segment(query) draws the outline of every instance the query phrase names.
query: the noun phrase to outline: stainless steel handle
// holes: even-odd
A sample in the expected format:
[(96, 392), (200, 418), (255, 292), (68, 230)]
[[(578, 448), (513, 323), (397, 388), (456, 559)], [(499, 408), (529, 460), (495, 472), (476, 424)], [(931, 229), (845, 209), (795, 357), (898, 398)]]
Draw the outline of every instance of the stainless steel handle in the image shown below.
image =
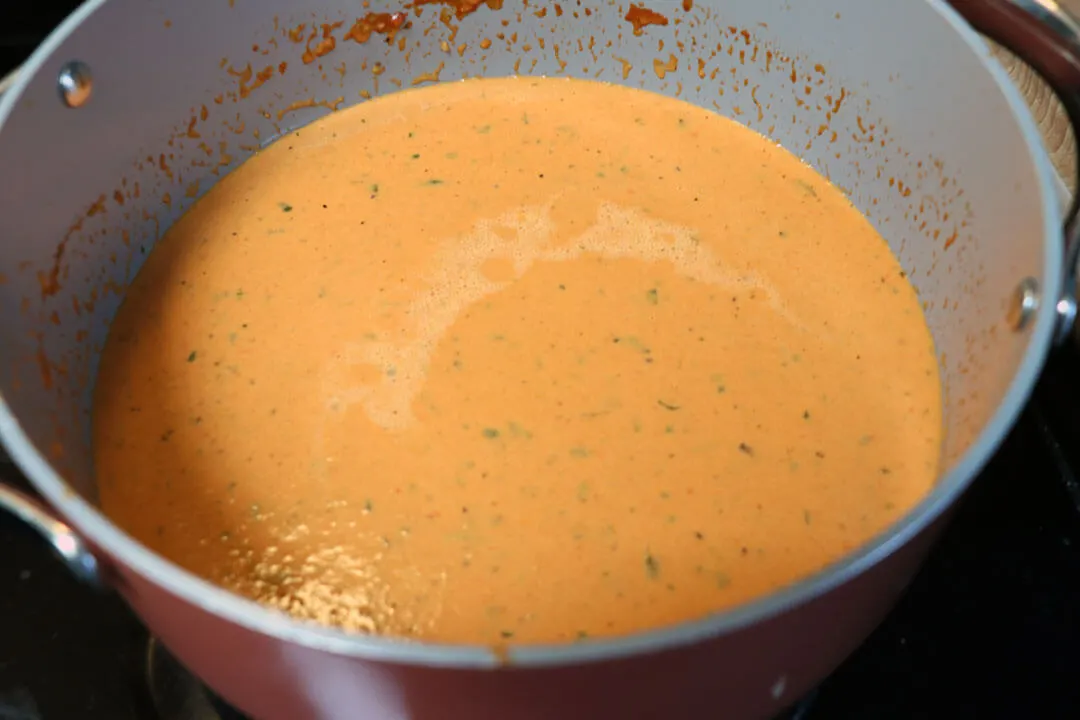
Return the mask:
[(0, 510), (6, 510), (39, 534), (48, 542), (74, 575), (81, 580), (96, 587), (103, 587), (101, 568), (96, 558), (87, 545), (69, 526), (57, 519), (37, 501), (22, 493), (0, 484)]
[[(1056, 0), (947, 0), (974, 28), (1006, 47), (1044, 79), (1059, 98), (1068, 116), (1075, 136), (1080, 137), (1080, 21)], [(1061, 342), (1072, 333), (1077, 313), (1077, 262), (1080, 249), (1080, 224), (1077, 219), (1080, 208), (1080, 190), (1074, 196), (1064, 224), (1065, 258), (1063, 295), (1055, 300), (1058, 317), (1057, 341)], [(1024, 296), (1021, 286), (1018, 302), (1027, 302), (1032, 298)], [(1080, 179), (1080, 163), (1075, 171)]]

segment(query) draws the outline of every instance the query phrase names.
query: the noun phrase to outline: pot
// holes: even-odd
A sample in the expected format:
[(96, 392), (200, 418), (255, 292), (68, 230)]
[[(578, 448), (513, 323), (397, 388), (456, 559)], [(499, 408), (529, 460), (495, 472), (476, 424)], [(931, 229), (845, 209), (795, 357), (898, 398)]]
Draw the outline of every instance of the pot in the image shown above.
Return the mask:
[[(0, 105), (0, 303), (0, 435), (6, 448), (49, 506), (0, 487), (0, 504), (39, 531), (79, 576), (120, 593), (157, 637), (192, 671), (234, 705), (256, 718), (537, 718), (770, 717), (788, 706), (835, 668), (881, 620), (915, 572), (948, 514), (1016, 419), (1052, 346), (1070, 334), (1075, 314), (1076, 207), (1062, 230), (1057, 182), (1026, 106), (971, 25), (1008, 45), (1055, 86), (1075, 126), (1080, 116), (1080, 25), (1051, 0), (822, 0), (703, 0), (635, 5), (460, 0), (417, 0), (409, 6), (324, 0), (299, 5), (277, 0), (160, 5), (132, 0), (89, 0), (43, 43)], [(745, 123), (794, 151), (843, 189), (884, 235), (918, 290), (940, 355), (946, 407), (941, 479), (928, 497), (885, 533), (830, 567), (754, 603), (659, 631), (565, 646), (490, 648), (434, 645), (355, 635), (301, 623), (208, 584), (137, 544), (97, 510), (89, 441), (90, 396), (99, 351), (126, 286), (163, 230), (219, 177), (275, 137), (340, 107), (413, 84), (510, 73), (596, 77), (681, 97)]]

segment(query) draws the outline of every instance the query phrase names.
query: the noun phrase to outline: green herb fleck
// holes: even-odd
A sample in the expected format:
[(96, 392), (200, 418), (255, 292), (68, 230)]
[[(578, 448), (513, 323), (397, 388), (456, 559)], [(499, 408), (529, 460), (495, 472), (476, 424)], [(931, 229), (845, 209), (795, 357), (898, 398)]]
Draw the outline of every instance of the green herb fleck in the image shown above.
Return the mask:
[(476, 132), (483, 134), (488, 134), (491, 130), (491, 125), (490, 124), (482, 126), (476, 128)]
[(379, 185), (376, 183), (370, 185), (370, 192), (372, 193), (372, 197), (375, 197), (379, 192)]
[(665, 433), (668, 434), (673, 434), (674, 432), (674, 426), (669, 424), (665, 426)]
[(643, 344), (641, 340), (636, 336), (617, 336), (613, 338), (613, 343), (618, 344), (625, 344), (647, 355), (651, 353), (651, 350)]
[(589, 483), (582, 481), (584, 482), (579, 483), (577, 490), (578, 501), (585, 502), (590, 498), (591, 490)]
[(660, 564), (658, 559), (649, 552), (647, 551), (644, 558), (644, 564), (647, 577), (654, 580), (659, 578), (660, 574)]
[(498, 438), (500, 434), (498, 430), (494, 428), (488, 428), (482, 429), (482, 434), (485, 438), (492, 439)]
[(197, 357), (197, 351), (192, 350), (194, 351), (191, 351), (187, 358), (187, 362), (191, 363), (195, 361)]
[(236, 299), (242, 299), (245, 295), (245, 293), (243, 289), (238, 289), (235, 294)]
[(801, 187), (805, 192), (813, 197), (817, 197), (817, 193), (816, 190), (812, 184), (803, 180), (799, 179), (794, 182)]
[(728, 587), (731, 583), (731, 578), (726, 574), (721, 572), (717, 573), (716, 580), (718, 589), (724, 589)]
[(516, 422), (511, 422), (507, 425), (511, 435), (515, 437), (519, 437), (527, 439), (532, 439), (532, 433)]
[(410, 158), (415, 160), (420, 158), (420, 154), (418, 153), (413, 153)]
[(718, 394), (722, 394), (726, 392), (726, 387), (723, 376), (719, 374), (713, 374), (710, 379), (715, 384), (716, 388)]
[(444, 184), (444, 180), (433, 178), (428, 180), (423, 184), (430, 186), (435, 186)]
[(572, 457), (582, 459), (588, 457), (590, 453), (586, 448), (582, 447), (574, 447), (570, 449), (569, 453)]
[(807, 526), (812, 524), (812, 516), (810, 510), (804, 510), (803, 515), (804, 522)]
[(658, 290), (655, 288), (646, 291), (646, 300), (649, 304), (656, 305), (659, 303)]
[(803, 414), (802, 416), (804, 420), (809, 420), (811, 416), (809, 410), (804, 410)]
[(578, 642), (588, 640), (589, 636), (588, 632), (581, 630), (577, 631), (576, 639)]
[(373, 501), (370, 499), (365, 499), (364, 504), (363, 510), (365, 514), (373, 512)]
[(527, 125), (531, 124), (527, 113), (523, 113), (522, 118), (522, 120), (523, 124)]
[(680, 410), (680, 406), (668, 403), (662, 400), (658, 400), (657, 402), (659, 406), (669, 411), (676, 411)]
[(507, 630), (502, 630), (500, 633), (501, 637), (505, 639), (510, 639), (514, 637), (514, 632)]
[(279, 202), (279, 207), (282, 211), (287, 213), (293, 211), (293, 206), (287, 203)]
[(458, 157), (458, 153), (454, 152), (450, 152), (445, 154), (445, 158), (448, 159), (457, 159)]

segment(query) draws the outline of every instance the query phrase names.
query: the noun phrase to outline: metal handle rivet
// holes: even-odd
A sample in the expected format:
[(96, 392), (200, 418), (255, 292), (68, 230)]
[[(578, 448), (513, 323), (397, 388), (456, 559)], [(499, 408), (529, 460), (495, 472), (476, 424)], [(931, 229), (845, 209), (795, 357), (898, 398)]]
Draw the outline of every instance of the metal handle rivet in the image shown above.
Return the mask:
[(58, 74), (57, 83), (60, 96), (65, 105), (71, 108), (78, 108), (84, 105), (91, 97), (93, 86), (93, 78), (89, 67), (81, 61), (72, 61), (65, 64)]
[(1038, 282), (1033, 278), (1028, 277), (1021, 281), (1016, 288), (1011, 299), (1007, 317), (1008, 325), (1015, 331), (1024, 330), (1034, 316), (1039, 306), (1040, 298)]

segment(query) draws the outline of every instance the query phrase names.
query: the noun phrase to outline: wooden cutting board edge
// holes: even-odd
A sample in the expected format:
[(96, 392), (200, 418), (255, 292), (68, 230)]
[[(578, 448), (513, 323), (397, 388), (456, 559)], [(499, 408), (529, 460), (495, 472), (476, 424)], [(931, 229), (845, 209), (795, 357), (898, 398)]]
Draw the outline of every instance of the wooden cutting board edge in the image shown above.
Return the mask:
[(1008, 51), (995, 43), (987, 41), (994, 54), (1013, 80), (1026, 100), (1042, 135), (1045, 149), (1069, 192), (1076, 191), (1076, 161), (1077, 145), (1067, 116), (1060, 102), (1047, 84), (1032, 70)]
[[(1045, 148), (1069, 192), (1075, 191), (1077, 145), (1064, 110), (1054, 94), (1038, 75), (1008, 51), (988, 40), (994, 54), (1016, 84), (1027, 101), (1042, 134)], [(0, 79), (0, 94), (13, 84), (17, 70)]]

